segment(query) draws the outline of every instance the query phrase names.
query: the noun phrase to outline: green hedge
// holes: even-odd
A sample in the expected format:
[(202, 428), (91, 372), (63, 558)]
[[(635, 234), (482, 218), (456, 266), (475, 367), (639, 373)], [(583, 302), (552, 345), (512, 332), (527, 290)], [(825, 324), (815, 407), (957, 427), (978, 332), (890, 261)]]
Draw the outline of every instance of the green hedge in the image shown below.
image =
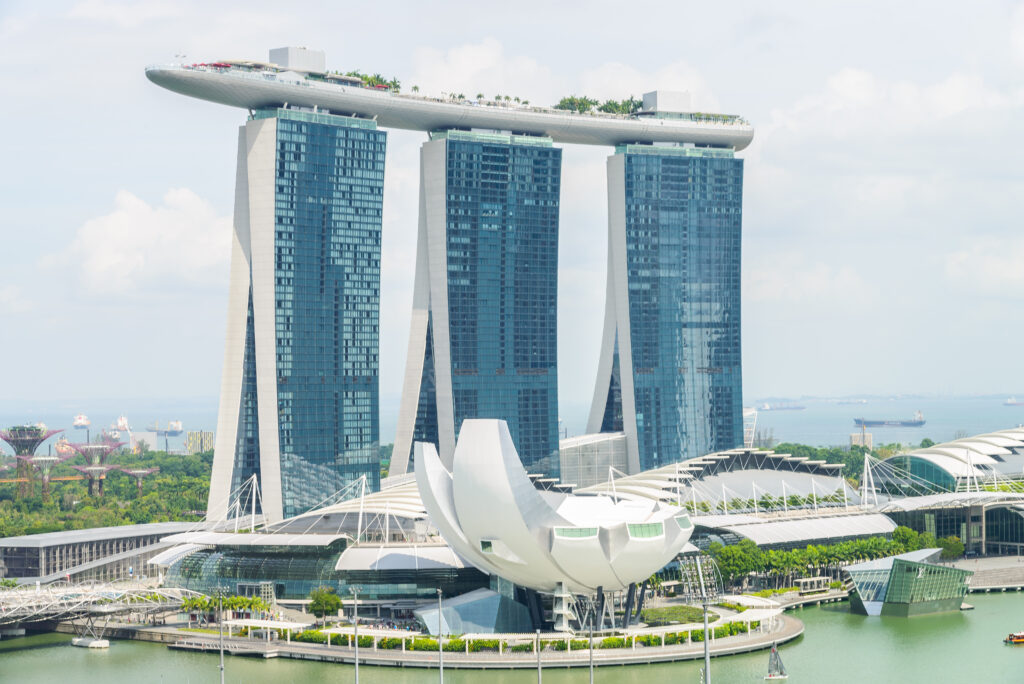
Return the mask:
[[(327, 642), (327, 635), (318, 630), (308, 630), (295, 634), (292, 638), (293, 641), (305, 643), (326, 644)], [(332, 643), (334, 642), (334, 638), (332, 638)]]
[(466, 641), (459, 638), (453, 638), (444, 642), (444, 652), (464, 652), (466, 649)]
[(473, 653), (483, 651), (498, 651), (499, 647), (499, 640), (495, 639), (478, 639), (469, 641), (469, 651)]
[(597, 648), (605, 649), (626, 648), (626, 639), (620, 637), (606, 637), (597, 644)]
[(438, 644), (436, 640), (427, 638), (414, 638), (407, 647), (407, 650), (414, 651), (438, 651)]
[(386, 637), (378, 640), (378, 648), (388, 650), (397, 649), (401, 649), (404, 639), (393, 637)]
[(534, 645), (531, 641), (526, 643), (521, 643), (513, 645), (509, 647), (509, 651), (518, 653), (527, 652), (533, 652), (534, 648)]

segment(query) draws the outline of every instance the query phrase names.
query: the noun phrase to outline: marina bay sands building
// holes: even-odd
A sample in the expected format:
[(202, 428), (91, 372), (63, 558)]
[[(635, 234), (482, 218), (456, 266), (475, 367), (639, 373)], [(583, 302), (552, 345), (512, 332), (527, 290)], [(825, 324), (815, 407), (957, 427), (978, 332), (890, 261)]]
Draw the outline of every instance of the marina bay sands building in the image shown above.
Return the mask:
[(391, 472), (405, 473), (414, 442), (433, 443), (449, 466), (462, 421), (471, 418), (504, 418), (526, 468), (558, 477), (557, 296), (558, 229), (561, 153), (548, 137), (449, 131), (437, 133), (422, 147), (418, 253), (410, 345)]
[(609, 229), (606, 312), (598, 379), (587, 431), (592, 432), (625, 432), (628, 472), (634, 473), (736, 447), (743, 444), (740, 326), (740, 258), (741, 250), (742, 160), (734, 158), (732, 149), (621, 145), (608, 160)]
[(608, 299), (601, 362), (589, 430), (622, 434), (630, 472), (737, 446), (742, 442), (739, 334), (739, 255), (743, 163), (732, 155), (751, 143), (754, 128), (738, 116), (696, 113), (673, 93), (645, 94), (643, 107), (630, 113), (575, 112), (518, 103), (408, 95), (372, 79), (327, 71), (323, 53), (299, 48), (272, 50), (269, 62), (239, 60), (148, 67), (146, 77), (171, 91), (249, 111), (239, 138), (230, 299), (216, 447), (208, 513), (211, 519), (227, 516), (231, 492), (255, 475), (262, 499), (233, 505), (258, 505), (271, 521), (304, 511), (360, 477), (376, 489), (379, 470), (378, 384), (380, 241), (386, 128), (417, 130), (429, 135), (422, 148), (416, 282), (403, 394), (390, 474), (407, 472), (416, 441), (433, 443), (444, 466), (449, 467), (462, 420), (477, 418), (504, 419), (523, 463), (533, 472), (558, 477), (557, 269), (562, 143), (609, 147), (609, 250)]

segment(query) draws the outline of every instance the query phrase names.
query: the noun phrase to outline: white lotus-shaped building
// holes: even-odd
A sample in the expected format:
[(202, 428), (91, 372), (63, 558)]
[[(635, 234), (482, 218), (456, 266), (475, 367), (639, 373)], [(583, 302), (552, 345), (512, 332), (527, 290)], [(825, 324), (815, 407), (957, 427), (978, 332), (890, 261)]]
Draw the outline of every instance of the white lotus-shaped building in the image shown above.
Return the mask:
[(425, 509), (445, 540), (457, 553), (483, 571), (544, 593), (594, 594), (600, 586), (605, 591), (616, 591), (645, 580), (673, 559), (688, 541), (694, 526), (683, 508), (656, 501), (619, 500), (609, 495), (575, 495), (537, 489), (523, 467), (504, 420), (481, 419), (463, 421), (450, 473), (431, 444), (415, 444), (415, 475)]

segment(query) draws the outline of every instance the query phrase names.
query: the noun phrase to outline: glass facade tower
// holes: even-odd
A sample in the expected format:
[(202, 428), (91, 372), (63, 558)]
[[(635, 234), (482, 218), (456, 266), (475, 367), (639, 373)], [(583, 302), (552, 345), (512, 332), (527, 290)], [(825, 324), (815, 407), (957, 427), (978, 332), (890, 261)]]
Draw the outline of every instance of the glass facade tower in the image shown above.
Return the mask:
[(212, 518), (227, 514), (229, 494), (254, 474), (260, 483), (262, 511), (272, 520), (301, 513), (364, 475), (370, 490), (379, 488), (379, 424), (378, 349), (381, 224), (386, 135), (371, 121), (310, 111), (258, 109), (240, 132), (228, 332), (209, 509)]
[(626, 432), (629, 472), (636, 472), (743, 445), (740, 327), (740, 275), (743, 162), (729, 149), (622, 145), (608, 161), (609, 227), (607, 306), (598, 379), (588, 427), (590, 432)]
[(546, 138), (457, 131), (435, 133), (421, 152), (420, 222), (414, 307), (405, 385), (390, 473), (405, 473), (415, 441), (432, 442), (449, 466), (462, 420), (473, 418), (504, 418), (525, 466), (531, 471), (558, 477), (557, 346), (557, 269), (561, 151)]

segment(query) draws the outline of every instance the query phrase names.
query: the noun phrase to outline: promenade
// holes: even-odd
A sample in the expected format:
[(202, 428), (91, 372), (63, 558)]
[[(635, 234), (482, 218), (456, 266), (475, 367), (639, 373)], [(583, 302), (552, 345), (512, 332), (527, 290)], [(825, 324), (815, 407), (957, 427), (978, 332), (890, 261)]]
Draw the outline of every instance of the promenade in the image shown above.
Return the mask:
[[(711, 639), (711, 653), (714, 657), (767, 649), (774, 643), (781, 644), (799, 637), (805, 629), (802, 621), (773, 610), (753, 608), (740, 615), (730, 614), (711, 624), (711, 629), (729, 621), (760, 621), (761, 626), (745, 634)], [(286, 658), (346, 664), (354, 663), (356, 649), (346, 646), (303, 643), (276, 639), (267, 641), (258, 638), (230, 637), (224, 635), (224, 653), (236, 656), (262, 658)], [(108, 638), (147, 641), (166, 644), (170, 649), (216, 653), (219, 648), (218, 634), (190, 630), (174, 625), (154, 626), (122, 623), (109, 625), (106, 633)], [(703, 658), (704, 644), (701, 640), (678, 644), (647, 646), (635, 642), (623, 648), (594, 648), (593, 653), (594, 666), (612, 666), (692, 660)], [(443, 652), (444, 667), (456, 669), (533, 669), (537, 667), (537, 653), (532, 649), (525, 652), (510, 652), (507, 648), (502, 652)], [(376, 639), (373, 647), (359, 647), (359, 664), (366, 665), (417, 668), (437, 668), (438, 652), (378, 648)], [(586, 648), (561, 651), (545, 648), (540, 653), (541, 666), (545, 668), (588, 667), (592, 653)], [(621, 633), (622, 637), (669, 634), (702, 629), (702, 624), (679, 624), (655, 628), (631, 629)], [(495, 639), (521, 643), (532, 642), (532, 635), (493, 635)], [(77, 632), (72, 621), (58, 624), (57, 631), (68, 633)], [(566, 635), (555, 633), (543, 633), (541, 641), (562, 640)], [(577, 634), (574, 641), (586, 640), (586, 634)], [(595, 636), (594, 643), (599, 644), (603, 637)]]
[[(288, 658), (347, 664), (353, 664), (356, 650), (349, 647), (274, 641), (269, 642), (233, 638), (225, 641), (225, 652), (238, 656), (270, 658)], [(704, 652), (704, 642), (690, 642), (685, 644), (647, 647), (636, 643), (630, 648), (593, 649), (594, 666), (619, 666), (701, 659)], [(781, 644), (792, 640), (803, 634), (804, 624), (794, 617), (777, 615), (771, 628), (742, 635), (712, 639), (711, 654), (715, 657), (767, 649), (774, 643)], [(444, 652), (443, 657), (445, 669), (536, 669), (538, 660), (536, 652), (512, 653), (480, 652), (476, 653)], [(397, 667), (437, 668), (439, 657), (436, 652), (359, 648), (359, 661), (361, 665)], [(590, 649), (570, 651), (541, 650), (540, 659), (542, 668), (588, 667), (591, 656)], [(170, 645), (171, 649), (210, 652), (218, 652), (218, 642), (216, 637), (190, 635)], [(555, 634), (543, 634), (542, 639), (547, 640), (560, 638)]]

